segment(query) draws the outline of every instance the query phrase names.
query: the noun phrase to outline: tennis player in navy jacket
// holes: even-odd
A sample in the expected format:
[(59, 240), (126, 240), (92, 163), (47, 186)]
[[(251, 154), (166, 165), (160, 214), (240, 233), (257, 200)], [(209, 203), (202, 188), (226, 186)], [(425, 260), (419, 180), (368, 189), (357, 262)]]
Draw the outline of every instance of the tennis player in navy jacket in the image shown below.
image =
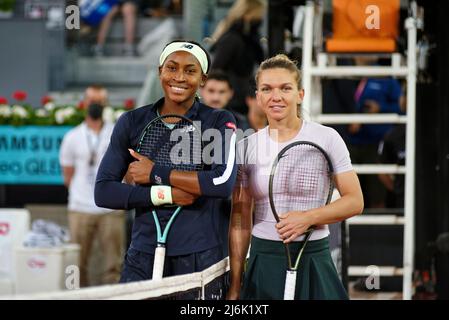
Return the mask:
[[(175, 41), (167, 45), (160, 56), (159, 77), (165, 96), (155, 103), (123, 114), (119, 119), (114, 129), (109, 146), (98, 171), (95, 189), (95, 201), (98, 206), (116, 209), (136, 209), (136, 216), (132, 233), (132, 241), (126, 256), (120, 282), (127, 282), (151, 279), (156, 242), (156, 227), (150, 212), (154, 206), (150, 191), (156, 184), (170, 186), (170, 196), (172, 204), (183, 205), (182, 210), (171, 227), (167, 242), (164, 276), (170, 276), (200, 271), (223, 259), (222, 249), (227, 243), (220, 234), (219, 215), (227, 213), (214, 212), (214, 202), (220, 198), (230, 197), (236, 178), (235, 149), (236, 132), (235, 119), (230, 112), (211, 108), (199, 102), (196, 95), (198, 89), (206, 80), (210, 62), (209, 54), (197, 42)], [(135, 151), (140, 135), (147, 124), (159, 115), (180, 114), (194, 121), (200, 121), (202, 132), (209, 129), (215, 129), (222, 139), (213, 139), (214, 152), (221, 152), (213, 158), (221, 160), (205, 166), (204, 171), (190, 172), (171, 170), (157, 164)], [(156, 207), (163, 228), (174, 209)], [(127, 184), (122, 182), (127, 172), (133, 183)]]

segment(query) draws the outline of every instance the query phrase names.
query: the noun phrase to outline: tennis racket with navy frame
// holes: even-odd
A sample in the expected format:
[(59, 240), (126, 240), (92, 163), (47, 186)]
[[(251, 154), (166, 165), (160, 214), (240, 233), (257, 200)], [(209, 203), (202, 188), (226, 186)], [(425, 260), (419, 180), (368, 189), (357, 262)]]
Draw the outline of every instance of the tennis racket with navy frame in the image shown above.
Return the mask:
[[(199, 171), (203, 170), (204, 166), (202, 159), (203, 144), (200, 130), (191, 119), (181, 115), (171, 114), (159, 116), (148, 123), (140, 136), (136, 151), (142, 155), (147, 157), (156, 164), (168, 167), (174, 170), (185, 171)], [(157, 237), (157, 246), (155, 252), (152, 279), (161, 279), (163, 276), (165, 257), (167, 239), (170, 230), (181, 210), (183, 206), (171, 205), (165, 205), (161, 207), (174, 211), (169, 217), (164, 216), (164, 221), (168, 218), (164, 230), (162, 230), (160, 217), (156, 208), (152, 208), (152, 215), (156, 227)]]

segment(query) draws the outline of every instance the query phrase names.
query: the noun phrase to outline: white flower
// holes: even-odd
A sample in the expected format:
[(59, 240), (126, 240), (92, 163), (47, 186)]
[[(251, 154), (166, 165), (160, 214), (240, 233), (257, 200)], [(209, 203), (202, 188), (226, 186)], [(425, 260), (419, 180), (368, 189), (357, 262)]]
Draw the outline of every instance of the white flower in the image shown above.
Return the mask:
[(35, 114), (36, 114), (37, 117), (44, 117), (48, 116), (48, 114), (47, 110), (46, 110), (42, 108), (41, 108), (37, 110)]
[(57, 110), (55, 113), (55, 119), (58, 124), (60, 124), (64, 123), (66, 119), (72, 116), (75, 112), (74, 108), (72, 107), (67, 107)]
[(61, 124), (64, 122), (64, 109), (60, 109), (55, 112), (55, 117), (56, 123)]
[(0, 105), (0, 116), (5, 117), (10, 117), (12, 113), (11, 111), (11, 107), (8, 105)]
[(75, 109), (72, 107), (67, 107), (65, 108), (66, 112), (66, 116), (69, 117), (75, 114)]
[(52, 111), (56, 106), (53, 102), (49, 101), (51, 102), (47, 102), (44, 106), (45, 110), (50, 111)]
[(113, 108), (109, 107), (105, 107), (103, 111), (103, 120), (106, 122), (113, 123), (115, 119), (115, 116)]
[(23, 107), (19, 105), (14, 105), (12, 108), (12, 114), (15, 115), (19, 116), (21, 118), (27, 118), (28, 116), (28, 111)]
[(124, 110), (119, 110), (115, 111), (115, 121), (117, 121), (120, 117), (122, 115), (127, 111)]

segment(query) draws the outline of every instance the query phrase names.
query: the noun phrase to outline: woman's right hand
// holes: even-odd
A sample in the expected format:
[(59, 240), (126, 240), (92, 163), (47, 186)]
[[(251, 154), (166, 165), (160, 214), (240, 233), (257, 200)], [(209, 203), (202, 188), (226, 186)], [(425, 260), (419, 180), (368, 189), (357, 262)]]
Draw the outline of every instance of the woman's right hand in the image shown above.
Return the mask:
[(177, 205), (183, 206), (187, 206), (193, 204), (199, 196), (198, 195), (194, 195), (190, 193), (184, 191), (178, 188), (174, 187), (173, 186), (171, 190), (172, 192), (172, 202)]

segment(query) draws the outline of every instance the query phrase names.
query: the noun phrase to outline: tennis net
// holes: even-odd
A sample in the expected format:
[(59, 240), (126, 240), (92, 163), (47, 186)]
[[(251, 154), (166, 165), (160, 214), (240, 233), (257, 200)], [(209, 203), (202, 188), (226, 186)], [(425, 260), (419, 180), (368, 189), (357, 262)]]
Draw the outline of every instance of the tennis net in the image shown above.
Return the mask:
[(221, 261), (204, 270), (205, 271), (183, 275), (168, 277), (158, 280), (150, 280), (121, 284), (108, 285), (63, 291), (19, 295), (0, 297), (0, 300), (6, 299), (33, 300), (224, 300), (229, 284), (229, 258), (226, 258)]

